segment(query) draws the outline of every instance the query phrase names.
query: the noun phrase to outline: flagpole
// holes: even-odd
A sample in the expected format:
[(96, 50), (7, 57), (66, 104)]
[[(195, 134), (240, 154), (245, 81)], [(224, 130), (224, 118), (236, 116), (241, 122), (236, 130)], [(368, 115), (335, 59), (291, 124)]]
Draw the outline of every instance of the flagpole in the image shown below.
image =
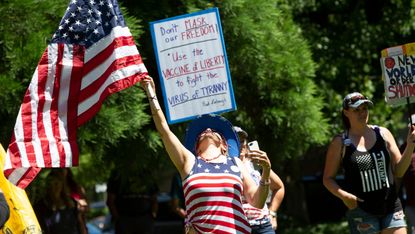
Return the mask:
[(410, 123), (411, 126), (414, 124), (412, 120), (412, 116), (411, 112), (410, 103), (409, 97), (407, 97), (406, 100), (407, 100), (407, 104), (408, 112)]

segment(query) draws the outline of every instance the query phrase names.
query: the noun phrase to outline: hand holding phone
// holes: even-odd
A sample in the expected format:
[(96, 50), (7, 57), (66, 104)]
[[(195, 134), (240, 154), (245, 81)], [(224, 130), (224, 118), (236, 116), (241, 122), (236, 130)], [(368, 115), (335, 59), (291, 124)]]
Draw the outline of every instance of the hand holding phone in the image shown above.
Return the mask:
[(256, 141), (252, 141), (248, 143), (248, 148), (250, 151), (255, 150), (259, 150), (259, 146), (257, 141), (255, 140)]

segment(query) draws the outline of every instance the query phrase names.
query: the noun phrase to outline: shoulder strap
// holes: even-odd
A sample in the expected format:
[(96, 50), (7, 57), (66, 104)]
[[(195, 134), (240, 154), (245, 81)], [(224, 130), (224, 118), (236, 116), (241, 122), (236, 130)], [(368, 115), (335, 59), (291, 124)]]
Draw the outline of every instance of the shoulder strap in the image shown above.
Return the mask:
[(347, 129), (346, 131), (342, 133), (342, 144), (341, 155), (341, 159), (342, 161), (345, 155), (346, 147), (348, 145), (346, 141), (350, 140), (349, 139), (348, 137), (349, 133)]
[[(238, 168), (239, 168), (240, 172), (239, 174), (241, 179), (243, 179), (242, 171), (240, 170), (242, 170), (241, 167), (245, 167), (246, 170), (246, 167), (242, 164), (244, 164), (240, 158), (238, 157), (229, 156), (227, 157), (231, 157), (232, 160)], [(228, 160), (227, 158), (226, 160)]]
[(379, 126), (375, 125), (371, 125), (371, 127), (375, 132), (375, 133), (380, 135), (383, 141), (386, 148), (387, 148), (388, 144), (385, 137), (384, 133)]

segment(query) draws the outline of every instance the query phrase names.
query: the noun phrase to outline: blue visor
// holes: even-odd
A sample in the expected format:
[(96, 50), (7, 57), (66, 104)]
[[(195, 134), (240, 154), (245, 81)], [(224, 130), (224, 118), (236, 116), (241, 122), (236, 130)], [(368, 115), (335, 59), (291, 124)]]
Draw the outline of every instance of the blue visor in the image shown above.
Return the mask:
[(221, 134), (226, 140), (228, 145), (228, 152), (229, 156), (239, 157), (239, 152), (240, 146), (239, 139), (233, 128), (232, 124), (228, 120), (221, 116), (212, 114), (203, 115), (198, 117), (191, 122), (189, 124), (186, 130), (185, 143), (185, 147), (189, 150), (196, 156), (196, 144), (199, 136), (202, 132), (208, 128), (210, 128)]

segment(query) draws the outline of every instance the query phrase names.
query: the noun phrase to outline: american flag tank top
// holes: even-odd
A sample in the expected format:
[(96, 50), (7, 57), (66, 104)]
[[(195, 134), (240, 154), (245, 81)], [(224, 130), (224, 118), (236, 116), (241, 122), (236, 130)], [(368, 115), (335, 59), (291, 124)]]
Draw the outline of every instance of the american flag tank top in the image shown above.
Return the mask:
[(239, 233), (248, 234), (252, 231), (248, 222), (242, 207), (242, 200), (243, 188), (240, 169), (237, 165), (234, 157), (228, 157), (226, 161), (221, 163), (209, 163), (198, 157), (196, 157), (195, 163), (188, 177), (183, 182), (183, 188), (187, 213), (186, 222), (191, 225), (199, 233), (218, 233), (222, 234)]

